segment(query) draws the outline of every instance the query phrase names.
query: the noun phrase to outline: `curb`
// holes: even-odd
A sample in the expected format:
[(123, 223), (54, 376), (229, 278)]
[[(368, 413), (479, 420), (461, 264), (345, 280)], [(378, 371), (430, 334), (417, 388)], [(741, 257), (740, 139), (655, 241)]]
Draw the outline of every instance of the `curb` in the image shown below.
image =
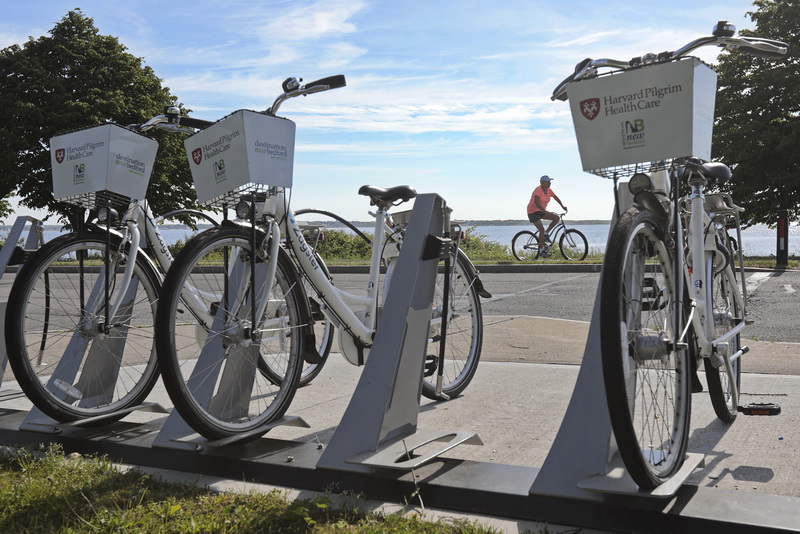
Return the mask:
[[(602, 264), (549, 264), (545, 263), (537, 264), (509, 264), (474, 264), (479, 273), (496, 274), (554, 273), (599, 273), (602, 269)], [(329, 265), (328, 268), (331, 274), (369, 274), (369, 265)], [(796, 269), (776, 269), (752, 267), (745, 267), (745, 272), (792, 272)]]

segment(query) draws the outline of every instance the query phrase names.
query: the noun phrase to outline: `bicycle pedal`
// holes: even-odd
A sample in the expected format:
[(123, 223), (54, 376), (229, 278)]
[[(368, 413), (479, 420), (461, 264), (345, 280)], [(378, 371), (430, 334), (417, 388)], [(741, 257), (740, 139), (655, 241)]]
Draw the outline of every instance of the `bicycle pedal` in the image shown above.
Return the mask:
[(781, 407), (774, 403), (752, 403), (737, 407), (737, 411), (745, 415), (762, 416), (770, 416), (779, 415), (781, 412)]
[(438, 366), (438, 356), (432, 355), (427, 355), (425, 359), (425, 367), (424, 376), (429, 377), (433, 375), (436, 371)]

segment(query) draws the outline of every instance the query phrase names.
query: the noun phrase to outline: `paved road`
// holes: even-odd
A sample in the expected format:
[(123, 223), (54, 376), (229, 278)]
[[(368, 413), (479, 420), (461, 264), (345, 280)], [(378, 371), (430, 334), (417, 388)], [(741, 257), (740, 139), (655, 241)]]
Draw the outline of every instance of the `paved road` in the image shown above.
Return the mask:
[[(600, 274), (595, 272), (490, 272), (480, 274), (484, 285), (494, 297), (482, 300), (485, 330), (482, 359), (486, 361), (579, 364), (584, 351), (589, 324), (591, 320)], [(749, 292), (748, 317), (755, 321), (745, 329), (744, 342), (752, 351), (745, 357), (744, 372), (800, 375), (800, 271), (784, 272), (748, 272), (746, 278)], [(363, 287), (367, 275), (353, 274), (335, 274), (336, 284), (351, 291), (353, 287)]]
[[(483, 301), (484, 315), (516, 315), (586, 321), (590, 321), (600, 275), (596, 273), (482, 273), (481, 278), (486, 288), (493, 293), (493, 299)], [(800, 343), (800, 271), (781, 272), (747, 272), (746, 277), (749, 295), (748, 316), (754, 323), (746, 328), (744, 338), (769, 342), (789, 342)]]

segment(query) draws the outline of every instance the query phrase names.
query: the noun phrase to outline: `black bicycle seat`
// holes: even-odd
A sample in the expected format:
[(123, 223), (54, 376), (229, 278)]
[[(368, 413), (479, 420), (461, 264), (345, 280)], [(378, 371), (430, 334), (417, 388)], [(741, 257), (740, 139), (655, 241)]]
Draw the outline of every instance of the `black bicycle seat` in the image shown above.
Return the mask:
[(364, 185), (359, 189), (358, 194), (369, 197), (372, 205), (377, 205), (386, 204), (390, 205), (396, 202), (405, 202), (416, 197), (417, 193), (413, 187), (406, 185), (397, 186), (386, 189), (368, 185)]

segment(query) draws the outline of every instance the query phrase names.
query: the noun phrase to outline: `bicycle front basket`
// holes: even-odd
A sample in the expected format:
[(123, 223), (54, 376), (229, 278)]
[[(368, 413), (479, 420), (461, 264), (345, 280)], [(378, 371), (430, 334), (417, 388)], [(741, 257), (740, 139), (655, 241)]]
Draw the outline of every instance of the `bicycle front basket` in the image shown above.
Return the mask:
[(185, 146), (199, 203), (220, 206), (233, 204), (242, 195), (276, 186), (290, 188), (292, 184), (295, 136), (295, 124), (289, 120), (247, 110), (239, 110), (185, 140)]
[(158, 142), (115, 124), (109, 123), (53, 137), (50, 141), (54, 198), (88, 208), (104, 205), (108, 199), (115, 205), (127, 206), (131, 198), (144, 200), (158, 147)]
[(706, 160), (710, 159), (716, 87), (716, 72), (696, 58), (656, 64), (571, 83), (568, 88), (569, 101), (583, 168), (587, 172), (608, 177), (651, 171), (651, 163), (692, 156)]

